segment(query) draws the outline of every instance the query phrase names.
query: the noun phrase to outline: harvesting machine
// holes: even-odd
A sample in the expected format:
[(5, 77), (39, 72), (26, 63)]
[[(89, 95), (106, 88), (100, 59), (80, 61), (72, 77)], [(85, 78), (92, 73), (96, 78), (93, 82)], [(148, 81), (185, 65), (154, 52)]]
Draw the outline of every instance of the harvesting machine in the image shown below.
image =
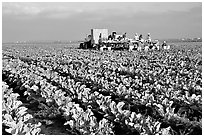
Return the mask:
[[(86, 37), (85, 40), (86, 41), (81, 42), (79, 48), (82, 49), (88, 49), (105, 50), (122, 50), (127, 49), (132, 50), (137, 49), (140, 43), (139, 40), (134, 40), (126, 37), (126, 33), (122, 35), (117, 34), (117, 32), (116, 31), (112, 31), (112, 32), (109, 36), (108, 31), (108, 29), (91, 29), (91, 34)], [(145, 41), (142, 45), (152, 44), (152, 45), (156, 43), (145, 43)]]

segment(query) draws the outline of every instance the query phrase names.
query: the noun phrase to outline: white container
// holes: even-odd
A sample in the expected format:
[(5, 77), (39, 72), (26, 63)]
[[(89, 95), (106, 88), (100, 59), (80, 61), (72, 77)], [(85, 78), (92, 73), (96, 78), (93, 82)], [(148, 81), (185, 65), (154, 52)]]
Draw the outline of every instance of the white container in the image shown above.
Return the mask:
[(170, 48), (170, 45), (167, 45), (167, 50), (171, 49)]
[(148, 46), (145, 46), (145, 52), (147, 52), (149, 48)]
[(105, 47), (100, 47), (100, 51), (103, 51), (103, 48)]
[(165, 51), (167, 48), (167, 46), (162, 47), (164, 48)]
[(108, 47), (108, 51), (111, 51), (111, 47)]
[(131, 52), (134, 48), (134, 46), (132, 45), (131, 46), (130, 44), (129, 49)]
[(137, 50), (140, 51), (142, 50), (141, 45), (140, 47), (139, 45)]

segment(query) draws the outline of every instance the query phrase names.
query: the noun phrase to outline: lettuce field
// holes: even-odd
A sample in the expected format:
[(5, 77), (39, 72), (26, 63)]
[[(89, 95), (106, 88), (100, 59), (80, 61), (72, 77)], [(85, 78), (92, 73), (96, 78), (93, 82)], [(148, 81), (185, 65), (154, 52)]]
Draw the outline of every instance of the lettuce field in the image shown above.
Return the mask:
[(78, 45), (66, 44), (3, 44), (2, 49), (2, 133), (5, 135), (9, 134), (18, 135), (202, 135), (202, 44), (192, 42), (173, 46), (170, 50), (150, 51), (146, 52), (130, 51), (107, 51), (87, 50), (77, 49)]

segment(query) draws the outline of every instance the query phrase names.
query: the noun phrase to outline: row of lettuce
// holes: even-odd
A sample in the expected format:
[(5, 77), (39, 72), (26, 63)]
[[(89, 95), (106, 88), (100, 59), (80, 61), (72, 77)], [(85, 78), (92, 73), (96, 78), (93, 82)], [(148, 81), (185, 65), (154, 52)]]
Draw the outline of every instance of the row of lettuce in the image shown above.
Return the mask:
[[(3, 80), (10, 86), (5, 89), (12, 91), (12, 87), (21, 97), (22, 105), (26, 113), (27, 108), (33, 110), (31, 119), (36, 118), (53, 120), (62, 117), (65, 119), (64, 125), (70, 134), (201, 134), (202, 122), (201, 72), (200, 65), (201, 56), (195, 53), (199, 53), (200, 47), (186, 50), (174, 49), (168, 52), (164, 51), (158, 52), (156, 51), (147, 53), (139, 52), (134, 53), (124, 52), (105, 52), (71, 49), (64, 49), (64, 47), (25, 47), (10, 47), (3, 51)], [(22, 132), (28, 134), (42, 134), (44, 131), (39, 131), (40, 121), (35, 121), (32, 126), (34, 127), (36, 132)], [(12, 134), (21, 134), (17, 132), (14, 133), (13, 128), (6, 121), (2, 124), (8, 127), (6, 131)], [(17, 114), (12, 114), (7, 111), (3, 116), (5, 120), (8, 116), (16, 119)], [(4, 95), (4, 100), (12, 98)], [(19, 125), (15, 130), (19, 131)], [(16, 97), (15, 101), (20, 101)], [(30, 122), (23, 121), (25, 124)], [(18, 109), (12, 108), (16, 111)]]

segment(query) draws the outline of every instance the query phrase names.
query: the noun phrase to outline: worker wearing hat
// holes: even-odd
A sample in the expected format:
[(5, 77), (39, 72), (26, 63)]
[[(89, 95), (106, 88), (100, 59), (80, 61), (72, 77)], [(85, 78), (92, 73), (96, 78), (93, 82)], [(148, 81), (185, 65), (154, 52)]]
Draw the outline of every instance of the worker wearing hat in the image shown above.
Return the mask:
[(137, 41), (139, 41), (139, 36), (136, 32), (135, 35), (134, 39)]
[(147, 34), (147, 40), (146, 38), (147, 43), (150, 43), (151, 41), (150, 33)]
[(166, 41), (163, 41), (162, 47), (164, 48), (162, 49), (167, 49), (167, 46)]
[(154, 41), (156, 42), (155, 45), (157, 50), (160, 50), (159, 41), (157, 40)]

